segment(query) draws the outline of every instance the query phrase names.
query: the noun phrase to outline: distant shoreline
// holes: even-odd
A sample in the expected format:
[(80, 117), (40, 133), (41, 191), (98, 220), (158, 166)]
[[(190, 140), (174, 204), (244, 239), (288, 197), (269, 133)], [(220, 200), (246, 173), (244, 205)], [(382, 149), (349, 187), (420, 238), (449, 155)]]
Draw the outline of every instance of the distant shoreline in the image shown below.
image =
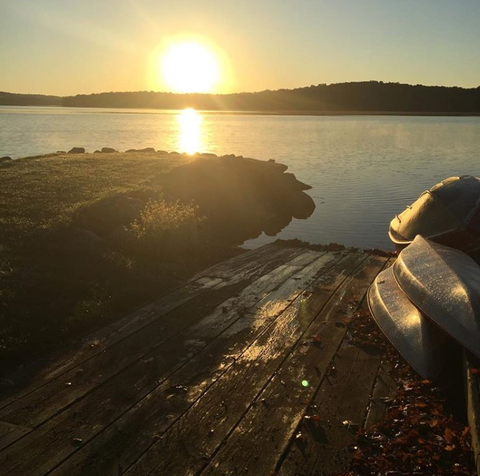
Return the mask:
[[(480, 112), (411, 112), (389, 111), (323, 111), (285, 110), (265, 111), (221, 110), (204, 110), (198, 109), (197, 112), (206, 115), (245, 115), (268, 116), (392, 116), (441, 117), (480, 117)], [(88, 106), (30, 105), (8, 105), (0, 104), (0, 108), (44, 108), (67, 109), (78, 110), (85, 109), (96, 110), (109, 109), (108, 114), (118, 110), (118, 113), (131, 114), (141, 114), (151, 110), (151, 114), (160, 113), (174, 113), (184, 109), (173, 109), (135, 108)], [(108, 113), (99, 111), (99, 113)]]
[(480, 116), (480, 87), (468, 88), (415, 85), (374, 81), (348, 83), (322, 84), (292, 89), (267, 90), (248, 93), (244, 92), (225, 94), (203, 93), (176, 93), (148, 91), (105, 92), (64, 97), (0, 92), (0, 105), (15, 105), (104, 108), (167, 110), (182, 110), (186, 108), (192, 108), (198, 111), (209, 111), (219, 114), (231, 114), (233, 110), (237, 114), (329, 116), (350, 115), (437, 116)]

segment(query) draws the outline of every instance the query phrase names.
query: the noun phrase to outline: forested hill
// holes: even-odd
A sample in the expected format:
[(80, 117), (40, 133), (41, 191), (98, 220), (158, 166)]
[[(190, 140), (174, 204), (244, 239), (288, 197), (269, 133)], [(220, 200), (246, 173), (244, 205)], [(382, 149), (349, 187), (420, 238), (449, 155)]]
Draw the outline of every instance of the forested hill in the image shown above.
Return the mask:
[[(344, 83), (313, 86), (295, 89), (221, 95), (207, 94), (180, 94), (153, 92), (116, 92), (74, 96), (61, 98), (62, 106), (80, 107), (149, 108), (160, 109), (182, 109), (188, 107), (203, 110), (219, 110), (273, 112), (345, 112), (368, 113), (382, 112), (399, 113), (449, 113), (480, 114), (480, 87), (469, 89), (454, 87), (426, 86), (371, 81), (367, 82)], [(60, 98), (50, 97), (54, 105)], [(0, 104), (4, 104), (3, 97), (0, 93)], [(31, 96), (41, 98), (49, 98), (46, 96)]]
[(33, 94), (19, 94), (4, 92), (0, 92), (0, 105), (27, 106), (61, 106), (63, 98), (58, 96), (53, 96)]

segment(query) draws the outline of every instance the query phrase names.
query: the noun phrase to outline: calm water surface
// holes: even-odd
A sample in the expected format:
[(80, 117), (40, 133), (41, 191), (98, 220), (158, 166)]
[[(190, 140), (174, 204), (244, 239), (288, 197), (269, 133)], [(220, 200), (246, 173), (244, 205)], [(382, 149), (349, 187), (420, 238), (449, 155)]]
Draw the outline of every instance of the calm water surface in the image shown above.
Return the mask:
[[(411, 202), (425, 189), (448, 176), (466, 174), (480, 175), (480, 118), (436, 117), (343, 116), (271, 116), (224, 114), (187, 114), (176, 111), (148, 111), (92, 109), (0, 107), (0, 156), (19, 157), (69, 149), (79, 145), (90, 151), (106, 146), (121, 150), (148, 147), (170, 151), (194, 151), (241, 155), (264, 160), (273, 159), (288, 165), (297, 178), (313, 187), (310, 193), (317, 205), (315, 213), (307, 220), (295, 220), (276, 237), (298, 238), (315, 243), (338, 242), (350, 246), (391, 248), (386, 232), (391, 218)], [(246, 247), (254, 247), (277, 238), (262, 236), (246, 243)]]

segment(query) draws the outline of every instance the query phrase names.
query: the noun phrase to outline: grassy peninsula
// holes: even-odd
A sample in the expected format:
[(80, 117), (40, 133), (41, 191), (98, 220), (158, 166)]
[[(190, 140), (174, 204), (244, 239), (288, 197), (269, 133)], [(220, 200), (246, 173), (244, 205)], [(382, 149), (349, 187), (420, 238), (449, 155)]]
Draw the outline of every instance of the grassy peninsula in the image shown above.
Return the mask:
[(314, 211), (313, 200), (303, 192), (310, 187), (297, 181), (284, 165), (232, 156), (219, 157), (209, 154), (191, 156), (152, 150), (118, 153), (106, 148), (104, 153), (62, 153), (0, 162), (0, 360), (2, 369), (45, 351), (50, 350), (143, 304), (154, 300), (203, 268), (241, 252), (237, 245), (263, 232), (275, 234), (294, 217), (306, 217)]

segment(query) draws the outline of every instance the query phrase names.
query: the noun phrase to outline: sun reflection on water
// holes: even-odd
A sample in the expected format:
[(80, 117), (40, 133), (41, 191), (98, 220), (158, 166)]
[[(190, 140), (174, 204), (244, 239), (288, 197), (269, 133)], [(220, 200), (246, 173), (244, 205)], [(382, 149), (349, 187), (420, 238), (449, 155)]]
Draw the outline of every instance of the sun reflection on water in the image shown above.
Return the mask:
[(183, 111), (176, 117), (179, 125), (179, 136), (178, 143), (180, 152), (185, 152), (189, 154), (193, 154), (196, 152), (200, 152), (202, 148), (202, 116), (193, 109), (189, 108)]

